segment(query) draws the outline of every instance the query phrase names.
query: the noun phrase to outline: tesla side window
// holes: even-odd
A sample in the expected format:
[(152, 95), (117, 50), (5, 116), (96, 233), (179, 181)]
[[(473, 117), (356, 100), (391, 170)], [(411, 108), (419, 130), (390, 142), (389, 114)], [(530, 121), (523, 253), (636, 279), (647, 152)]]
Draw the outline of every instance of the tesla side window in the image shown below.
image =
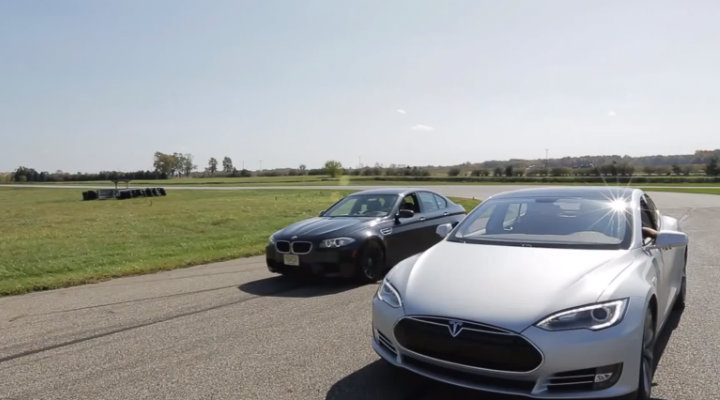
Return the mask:
[(629, 205), (626, 199), (615, 200), (574, 198), (538, 197), (536, 198), (509, 198), (491, 199), (482, 204), (467, 216), (449, 240), (486, 244), (544, 247), (581, 248), (601, 248), (610, 249), (629, 248), (632, 230)]
[(657, 210), (646, 201), (646, 197), (644, 195), (640, 200), (640, 206), (643, 240), (643, 244), (647, 245), (653, 242), (658, 228)]

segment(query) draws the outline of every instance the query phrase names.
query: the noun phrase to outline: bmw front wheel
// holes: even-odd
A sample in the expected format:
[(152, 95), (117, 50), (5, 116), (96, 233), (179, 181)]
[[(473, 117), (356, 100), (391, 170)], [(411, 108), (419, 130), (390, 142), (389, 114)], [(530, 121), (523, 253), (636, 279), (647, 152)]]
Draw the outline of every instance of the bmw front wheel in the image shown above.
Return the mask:
[(370, 241), (364, 245), (359, 255), (357, 269), (358, 279), (362, 282), (370, 283), (378, 281), (382, 278), (385, 268), (384, 252), (382, 246), (375, 241)]

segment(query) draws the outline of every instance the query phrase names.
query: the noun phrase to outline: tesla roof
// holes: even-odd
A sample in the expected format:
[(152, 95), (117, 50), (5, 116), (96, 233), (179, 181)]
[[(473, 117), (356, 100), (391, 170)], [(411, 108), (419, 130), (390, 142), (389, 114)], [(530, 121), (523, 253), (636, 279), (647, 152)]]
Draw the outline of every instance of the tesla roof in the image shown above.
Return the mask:
[(524, 189), (505, 192), (492, 196), (494, 198), (531, 197), (556, 197), (599, 198), (617, 198), (619, 197), (628, 198), (632, 197), (632, 192), (637, 189), (628, 187), (606, 186), (579, 186), (577, 187), (547, 187)]

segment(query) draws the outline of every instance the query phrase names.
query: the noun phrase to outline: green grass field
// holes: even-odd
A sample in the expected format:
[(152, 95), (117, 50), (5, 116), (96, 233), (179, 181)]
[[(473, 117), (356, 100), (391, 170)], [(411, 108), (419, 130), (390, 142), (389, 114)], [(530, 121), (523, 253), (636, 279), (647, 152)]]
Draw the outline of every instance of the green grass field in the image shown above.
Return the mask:
[[(271, 233), (295, 221), (314, 216), (349, 192), (341, 190), (302, 190), (194, 191), (176, 190), (163, 197), (82, 202), (80, 189), (43, 189), (30, 187), (20, 189), (0, 188), (0, 274), (0, 295), (14, 294), (73, 285), (126, 275), (137, 274), (253, 255), (261, 254)], [(454, 198), (470, 211), (479, 201)]]

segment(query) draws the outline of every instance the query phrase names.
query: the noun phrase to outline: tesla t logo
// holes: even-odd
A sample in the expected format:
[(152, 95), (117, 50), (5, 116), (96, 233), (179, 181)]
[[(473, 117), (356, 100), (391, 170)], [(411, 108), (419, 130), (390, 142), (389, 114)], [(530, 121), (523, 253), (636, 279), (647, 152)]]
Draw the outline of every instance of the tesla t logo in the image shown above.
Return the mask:
[(450, 333), (452, 337), (457, 337), (462, 330), (463, 328), (463, 322), (455, 320), (451, 320), (448, 324), (448, 328)]

